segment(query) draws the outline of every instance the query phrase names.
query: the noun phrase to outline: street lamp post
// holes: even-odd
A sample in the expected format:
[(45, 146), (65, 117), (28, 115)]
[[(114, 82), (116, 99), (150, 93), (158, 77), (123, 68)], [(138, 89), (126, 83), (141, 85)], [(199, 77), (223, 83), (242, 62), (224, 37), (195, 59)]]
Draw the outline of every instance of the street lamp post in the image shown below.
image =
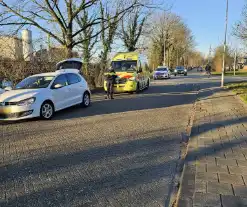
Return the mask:
[(163, 66), (166, 66), (166, 38), (164, 41), (164, 55)]
[(237, 50), (236, 48), (234, 55), (234, 77), (236, 75), (236, 71), (237, 57)]
[(221, 83), (221, 87), (224, 87), (224, 81), (225, 65), (226, 49), (227, 34), (228, 22), (228, 0), (226, 0), (226, 12), (225, 27), (225, 31), (224, 46), (223, 58), (222, 65), (222, 72)]

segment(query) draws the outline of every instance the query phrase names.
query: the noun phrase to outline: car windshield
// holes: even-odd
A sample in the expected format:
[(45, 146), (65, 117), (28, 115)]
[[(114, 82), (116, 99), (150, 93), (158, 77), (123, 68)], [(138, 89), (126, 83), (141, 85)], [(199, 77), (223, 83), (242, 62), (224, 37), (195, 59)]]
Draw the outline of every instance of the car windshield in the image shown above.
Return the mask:
[(183, 70), (185, 68), (182, 66), (177, 66), (176, 69), (179, 70)]
[(137, 61), (113, 61), (111, 64), (112, 68), (116, 71), (118, 72), (125, 71), (129, 71), (133, 72), (136, 71)]
[(43, 88), (47, 88), (51, 82), (54, 78), (54, 76), (31, 76), (33, 77), (29, 77), (25, 79), (16, 85), (15, 89), (34, 89)]
[(168, 71), (168, 69), (166, 68), (159, 68), (155, 70), (159, 72), (162, 71)]

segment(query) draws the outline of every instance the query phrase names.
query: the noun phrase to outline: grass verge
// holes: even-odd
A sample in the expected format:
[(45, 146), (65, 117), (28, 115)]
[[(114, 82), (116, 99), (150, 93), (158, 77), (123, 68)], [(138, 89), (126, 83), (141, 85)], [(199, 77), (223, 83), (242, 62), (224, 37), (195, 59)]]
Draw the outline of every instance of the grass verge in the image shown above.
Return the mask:
[(239, 83), (232, 83), (226, 84), (226, 89), (227, 87), (230, 91), (231, 90), (238, 95), (239, 95), (244, 102), (247, 103), (247, 82), (243, 82)]
[[(247, 71), (236, 71), (236, 76), (247, 76)], [(234, 76), (234, 72), (233, 71), (229, 71), (225, 73), (225, 76)], [(221, 72), (212, 72), (212, 75), (220, 76), (221, 74)]]

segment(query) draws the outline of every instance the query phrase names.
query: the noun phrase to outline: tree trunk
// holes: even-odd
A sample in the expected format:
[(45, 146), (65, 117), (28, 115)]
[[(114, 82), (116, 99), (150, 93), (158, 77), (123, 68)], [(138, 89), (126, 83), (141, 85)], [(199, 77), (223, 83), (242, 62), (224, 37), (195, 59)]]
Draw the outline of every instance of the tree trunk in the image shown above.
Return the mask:
[(108, 51), (103, 51), (101, 58), (101, 60), (102, 68), (100, 68), (104, 71), (106, 71), (107, 67), (107, 57)]
[(67, 58), (72, 58), (73, 56), (72, 47), (71, 46), (67, 46), (66, 49), (66, 54)]
[(98, 84), (102, 86), (104, 81), (104, 73), (106, 72), (107, 68), (107, 58), (108, 50), (106, 50), (102, 52), (101, 56), (101, 60), (100, 63), (101, 61), (100, 65), (101, 63), (100, 68), (101, 68), (100, 71), (98, 79)]
[(89, 71), (89, 64), (90, 58), (86, 55), (84, 56), (83, 57), (83, 74), (87, 75), (86, 76), (90, 75), (88, 69)]

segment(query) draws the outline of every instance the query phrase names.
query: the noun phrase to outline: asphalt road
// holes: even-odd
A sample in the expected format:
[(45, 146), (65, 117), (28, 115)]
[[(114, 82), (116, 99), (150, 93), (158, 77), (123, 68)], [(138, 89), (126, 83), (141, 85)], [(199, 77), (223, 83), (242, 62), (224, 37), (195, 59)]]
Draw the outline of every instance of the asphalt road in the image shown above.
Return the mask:
[(198, 89), (210, 90), (210, 88), (219, 86), (219, 77), (209, 79), (196, 73), (191, 73), (186, 77), (174, 77), (169, 80), (159, 80), (152, 83), (149, 89), (138, 94), (122, 94), (116, 95), (115, 100), (104, 100), (103, 94), (94, 94), (93, 99), (93, 105), (86, 109), (76, 107), (57, 113), (52, 121), (31, 120), (18, 123), (0, 125), (0, 206), (114, 206), (140, 206), (168, 206), (176, 167), (180, 152), (180, 141), (185, 134), (189, 119), (191, 115), (193, 104), (197, 97)]

